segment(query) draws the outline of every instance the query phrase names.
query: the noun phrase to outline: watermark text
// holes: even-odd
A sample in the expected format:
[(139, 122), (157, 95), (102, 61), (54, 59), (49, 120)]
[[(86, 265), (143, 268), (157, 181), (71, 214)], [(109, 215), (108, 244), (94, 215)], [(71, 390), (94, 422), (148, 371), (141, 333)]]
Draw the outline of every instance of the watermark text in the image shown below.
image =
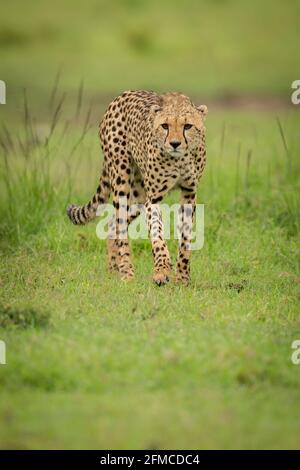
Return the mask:
[(300, 363), (300, 339), (293, 341), (291, 347), (295, 350), (292, 354), (291, 356), (291, 360), (294, 365), (299, 365)]
[(6, 104), (6, 83), (2, 80), (0, 80), (0, 104)]
[(300, 80), (296, 80), (292, 82), (291, 88), (296, 90), (292, 93), (291, 97), (291, 100), (294, 105), (299, 105), (300, 103)]
[[(181, 205), (177, 204), (170, 205), (166, 204), (152, 205), (153, 225), (146, 217), (146, 210), (143, 204), (132, 204), (129, 208), (127, 205), (127, 200), (125, 196), (124, 200), (120, 198), (118, 204), (118, 224), (116, 222), (116, 208), (111, 204), (105, 204), (98, 207), (97, 215), (102, 217), (96, 227), (96, 234), (99, 239), (123, 239), (130, 238), (134, 240), (149, 238), (149, 224), (152, 225), (151, 240), (161, 236), (166, 240), (174, 238), (180, 242), (183, 237), (187, 237), (190, 241), (189, 250), (199, 250), (203, 248), (204, 242), (204, 204), (195, 204), (195, 206), (188, 204)], [(157, 230), (157, 226), (161, 227), (161, 231)], [(194, 217), (191, 219), (194, 212)], [(117, 226), (119, 225), (119, 232)]]
[(6, 363), (6, 345), (4, 341), (0, 340), (0, 365), (5, 365)]

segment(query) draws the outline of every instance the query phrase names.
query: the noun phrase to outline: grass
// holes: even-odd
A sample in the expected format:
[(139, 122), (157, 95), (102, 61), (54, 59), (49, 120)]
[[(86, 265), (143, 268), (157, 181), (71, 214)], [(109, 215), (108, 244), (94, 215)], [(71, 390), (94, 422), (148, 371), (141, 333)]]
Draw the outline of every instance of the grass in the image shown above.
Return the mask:
[[(300, 285), (299, 226), (299, 115), (289, 112), (278, 117), (269, 114), (213, 113), (207, 119), (208, 161), (207, 170), (199, 188), (199, 202), (205, 202), (205, 247), (192, 258), (192, 284), (186, 288), (169, 284), (161, 289), (151, 284), (152, 259), (148, 240), (132, 243), (137, 277), (132, 283), (124, 284), (106, 272), (105, 242), (97, 240), (94, 224), (83, 228), (74, 227), (65, 219), (66, 202), (86, 201), (96, 186), (101, 157), (95, 129), (90, 129), (88, 115), (84, 131), (75, 116), (66, 127), (66, 118), (55, 119), (57, 106), (53, 105), (49, 127), (40, 129), (29, 112), (18, 136), (9, 129), (2, 130), (1, 209), (1, 247), (0, 280), (1, 286), (0, 337), (7, 344), (7, 366), (0, 366), (0, 448), (299, 448), (299, 370), (291, 361), (291, 343), (300, 336), (299, 309)], [(177, 245), (172, 240), (169, 244), (174, 259)], [(173, 192), (167, 200), (174, 203), (179, 195)]]

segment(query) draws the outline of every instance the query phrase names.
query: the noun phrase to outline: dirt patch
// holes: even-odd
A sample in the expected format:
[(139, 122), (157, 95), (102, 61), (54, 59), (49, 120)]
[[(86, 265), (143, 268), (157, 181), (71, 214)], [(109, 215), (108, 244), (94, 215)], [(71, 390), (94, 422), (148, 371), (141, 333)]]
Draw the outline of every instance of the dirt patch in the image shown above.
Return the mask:
[(292, 103), (289, 95), (285, 96), (260, 95), (248, 94), (227, 94), (218, 97), (206, 100), (208, 105), (213, 109), (219, 109), (221, 110), (230, 108), (231, 109), (239, 110), (260, 111), (277, 111), (287, 109), (294, 109), (298, 108), (294, 105)]
[[(300, 110), (300, 104), (298, 107), (292, 104), (290, 96), (288, 94), (285, 96), (275, 95), (243, 94), (231, 94), (229, 93), (209, 98), (205, 98), (205, 96), (193, 95), (195, 94), (190, 95), (192, 99), (195, 103), (204, 102), (208, 106), (210, 110), (220, 110), (229, 109), (245, 111), (256, 111), (263, 112), (278, 111), (287, 109)], [(98, 112), (106, 108), (111, 101), (116, 97), (116, 94), (110, 93), (104, 93), (100, 94), (94, 95), (91, 101), (93, 105), (93, 111), (97, 110)]]

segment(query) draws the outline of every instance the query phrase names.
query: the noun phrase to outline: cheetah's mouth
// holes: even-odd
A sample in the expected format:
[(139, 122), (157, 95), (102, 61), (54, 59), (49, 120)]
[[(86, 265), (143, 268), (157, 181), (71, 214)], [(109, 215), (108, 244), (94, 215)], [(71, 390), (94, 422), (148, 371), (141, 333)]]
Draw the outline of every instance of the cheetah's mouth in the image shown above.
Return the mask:
[(170, 150), (169, 149), (168, 153), (170, 156), (177, 157), (177, 158), (181, 157), (183, 153), (179, 150), (172, 150), (174, 149)]

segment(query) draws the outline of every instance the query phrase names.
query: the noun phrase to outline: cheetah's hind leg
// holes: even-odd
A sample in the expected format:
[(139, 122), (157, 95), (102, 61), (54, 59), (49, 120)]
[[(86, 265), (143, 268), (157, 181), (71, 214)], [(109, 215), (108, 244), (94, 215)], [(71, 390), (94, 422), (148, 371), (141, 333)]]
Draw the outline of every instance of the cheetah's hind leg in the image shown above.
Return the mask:
[[(132, 173), (132, 179), (130, 191), (130, 207), (128, 215), (128, 225), (137, 218), (140, 214), (142, 210), (142, 206), (145, 202), (146, 196), (142, 179), (138, 168), (134, 165)], [(109, 222), (108, 239), (108, 268), (110, 272), (119, 272), (119, 265), (120, 261), (118, 244), (116, 238), (116, 219), (115, 214)]]

